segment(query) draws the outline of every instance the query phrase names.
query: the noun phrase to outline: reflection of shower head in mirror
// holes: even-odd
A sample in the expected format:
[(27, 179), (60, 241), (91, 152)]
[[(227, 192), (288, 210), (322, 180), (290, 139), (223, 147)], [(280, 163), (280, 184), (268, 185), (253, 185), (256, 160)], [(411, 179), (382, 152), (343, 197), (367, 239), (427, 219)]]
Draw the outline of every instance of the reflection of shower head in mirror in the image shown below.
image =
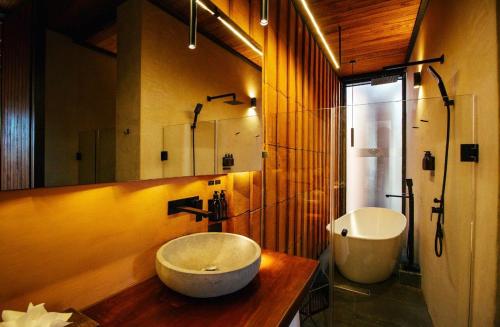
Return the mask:
[(198, 115), (199, 115), (202, 109), (203, 105), (201, 103), (197, 103), (195, 108), (194, 111), (194, 117), (193, 124), (191, 126), (192, 129), (195, 129), (197, 124)]
[(236, 97), (236, 93), (228, 93), (224, 94), (215, 96), (207, 96), (207, 101), (211, 102), (212, 100), (223, 98), (230, 97), (233, 99), (226, 101), (224, 101), (224, 103), (232, 105), (240, 105), (244, 103), (242, 102), (237, 100)]

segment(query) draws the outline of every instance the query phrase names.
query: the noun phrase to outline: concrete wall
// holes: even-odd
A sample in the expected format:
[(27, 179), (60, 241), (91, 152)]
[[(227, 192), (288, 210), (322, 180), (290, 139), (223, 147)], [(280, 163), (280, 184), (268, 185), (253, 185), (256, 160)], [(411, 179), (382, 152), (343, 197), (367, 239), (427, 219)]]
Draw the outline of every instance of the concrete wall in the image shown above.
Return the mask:
[[(139, 117), (140, 125), (138, 134), (126, 136), (117, 132), (118, 143), (120, 148), (120, 139), (139, 137), (139, 157), (133, 157), (141, 162), (132, 166), (131, 170), (139, 167), (140, 174), (129, 170), (129, 177), (120, 175), (119, 180), (160, 178), (164, 176), (164, 164), (158, 159), (164, 145), (163, 127), (174, 124), (190, 124), (193, 120), (193, 112), (197, 102), (204, 105), (198, 120), (203, 121), (245, 117), (256, 112), (249, 110), (251, 97), (256, 97), (261, 103), (261, 72), (241, 59), (199, 34), (196, 51), (188, 49), (186, 41), (189, 27), (167, 14), (148, 1), (142, 0), (131, 0), (120, 7), (118, 17), (119, 44), (124, 40), (123, 47), (119, 46), (118, 57), (119, 77), (140, 75), (127, 88), (119, 89), (118, 97), (126, 98), (132, 96), (127, 94), (133, 89), (134, 99), (139, 99), (139, 106), (130, 107), (128, 102), (118, 101), (119, 120), (128, 107), (136, 112), (132, 114)], [(225, 99), (207, 103), (206, 96), (235, 92), (242, 105), (232, 106), (224, 103)], [(131, 21), (135, 29), (139, 28), (139, 35), (136, 31), (130, 34), (126, 26)], [(243, 170), (259, 170), (260, 158), (256, 164)], [(118, 157), (118, 161), (131, 159)], [(129, 64), (121, 66), (121, 60)], [(129, 165), (118, 162), (118, 166)]]
[[(0, 193), (0, 311), (7, 309), (25, 310), (28, 303), (46, 303), (49, 310), (63, 310), (70, 307), (81, 309), (88, 306), (155, 275), (154, 261), (156, 250), (167, 241), (180, 236), (196, 232), (206, 232), (208, 228), (207, 221), (195, 222), (195, 216), (188, 214), (167, 215), (166, 207), (169, 200), (198, 195), (205, 200), (211, 197), (214, 190), (226, 189), (228, 195), (230, 219), (223, 223), (223, 231), (241, 234), (251, 238), (260, 243), (261, 172), (247, 172), (221, 176), (178, 178), (174, 179), (26, 190)], [(207, 186), (207, 181), (216, 178), (222, 181), (220, 185)]]
[(78, 45), (64, 35), (51, 31), (47, 31), (46, 36), (45, 123), (45, 186), (54, 186), (73, 185), (79, 183), (79, 162), (74, 158), (79, 149), (79, 132), (86, 132), (98, 129), (114, 129), (115, 125), (116, 71), (116, 59)]
[[(474, 133), (470, 128), (475, 124), (475, 134), (481, 149), (480, 162), (471, 167), (466, 163), (450, 161), (451, 170), (446, 200), (447, 214), (445, 224), (444, 256), (436, 259), (434, 252), (435, 219), (432, 223), (428, 220), (432, 198), (423, 198), (416, 208), (420, 221), (420, 257), (423, 279), (423, 292), (435, 326), (466, 326), (469, 299), (468, 276), (472, 272), (471, 311), (472, 326), (492, 326), (495, 314), (497, 243), (499, 172), (498, 64), (496, 2), (492, 0), (435, 0), (430, 2), (426, 15), (423, 21), (411, 59), (416, 60), (446, 55), (446, 63), (433, 65), (441, 74), (451, 96), (460, 99), (452, 112), (452, 137), (459, 143)], [(428, 131), (423, 139), (434, 147), (437, 154), (437, 169), (434, 177), (418, 170), (423, 154), (416, 151), (408, 151), (409, 172), (413, 171), (419, 177), (415, 192), (425, 192), (427, 197), (438, 196), (441, 181), (444, 140), (442, 131), (445, 127), (445, 111), (439, 101), (428, 100), (421, 103), (415, 108), (416, 118), (425, 117), (434, 123), (435, 128)], [(438, 87), (428, 72), (423, 71), (423, 84), (418, 92), (414, 92), (411, 77), (409, 81), (409, 98), (439, 96)], [(467, 226), (470, 211), (475, 216), (472, 247), (469, 243), (471, 226)], [(468, 252), (472, 248), (474, 256), (472, 270), (469, 269)], [(466, 117), (473, 117), (471, 111), (474, 106), (477, 114), (475, 120), (466, 122)], [(475, 95), (473, 103), (465, 98), (456, 96), (466, 94)], [(457, 144), (452, 147), (450, 158), (458, 156)], [(409, 145), (416, 140), (411, 138), (418, 136), (409, 132)], [(474, 170), (475, 178), (471, 180), (471, 169)]]

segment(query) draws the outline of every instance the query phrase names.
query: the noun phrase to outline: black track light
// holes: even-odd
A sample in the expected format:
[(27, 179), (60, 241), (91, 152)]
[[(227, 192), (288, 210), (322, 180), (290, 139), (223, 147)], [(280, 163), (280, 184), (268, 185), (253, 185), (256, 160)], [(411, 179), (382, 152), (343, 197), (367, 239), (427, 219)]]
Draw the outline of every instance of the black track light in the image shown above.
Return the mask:
[(196, 47), (196, 41), (197, 21), (197, 5), (196, 0), (190, 0), (190, 16), (189, 37), (189, 49), (195, 49)]
[(269, 1), (267, 0), (262, 0), (261, 3), (261, 18), (260, 22), (261, 26), (267, 26), (269, 22)]

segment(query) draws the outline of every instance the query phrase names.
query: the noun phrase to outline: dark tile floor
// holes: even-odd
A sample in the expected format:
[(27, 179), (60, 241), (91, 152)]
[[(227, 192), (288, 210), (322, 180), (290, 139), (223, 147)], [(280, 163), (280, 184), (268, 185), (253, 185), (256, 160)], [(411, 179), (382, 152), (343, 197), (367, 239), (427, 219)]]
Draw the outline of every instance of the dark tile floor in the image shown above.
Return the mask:
[[(370, 285), (364, 285), (351, 282), (347, 280), (338, 273), (335, 274), (335, 284), (341, 287), (334, 290), (334, 313), (333, 322), (335, 327), (352, 326), (360, 327), (369, 326), (380, 327), (382, 326), (421, 327), (433, 326), (429, 315), (420, 289), (405, 285), (400, 284), (396, 276), (384, 282)], [(302, 326), (305, 327), (321, 327), (328, 326), (328, 315), (330, 311), (326, 310), (314, 316), (312, 320), (305, 321)], [(368, 291), (370, 295), (359, 294), (341, 289), (345, 287), (365, 292)]]

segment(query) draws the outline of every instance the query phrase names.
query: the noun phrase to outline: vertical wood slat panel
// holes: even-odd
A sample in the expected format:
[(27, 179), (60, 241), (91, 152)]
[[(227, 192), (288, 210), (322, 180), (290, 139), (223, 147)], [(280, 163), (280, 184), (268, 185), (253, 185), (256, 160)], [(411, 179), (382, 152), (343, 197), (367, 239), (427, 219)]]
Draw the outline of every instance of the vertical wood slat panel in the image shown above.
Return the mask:
[(323, 110), (337, 105), (339, 93), (338, 80), (331, 66), (290, 0), (270, 1), (270, 22), (264, 33), (264, 83), (265, 125), (272, 125), (266, 129), (266, 146), (269, 153), (264, 170), (266, 193), (265, 200), (264, 241), (265, 247), (301, 256), (316, 257), (328, 246), (328, 239), (325, 227), (329, 220), (329, 215), (333, 212), (330, 206), (330, 184), (334, 175), (330, 168), (330, 159), (331, 133), (335, 133), (330, 110)]
[(308, 185), (309, 175), (307, 170), (309, 161), (308, 158), (308, 148), (309, 144), (308, 131), (309, 123), (308, 119), (309, 101), (309, 90), (308, 86), (309, 80), (309, 66), (310, 44), (310, 35), (304, 29), (304, 42), (303, 65), (302, 83), (303, 85), (303, 110), (302, 114), (303, 142), (302, 146), (303, 154), (302, 170), (303, 196), (304, 205), (303, 208), (304, 221), (303, 238), (303, 256), (309, 256), (309, 237), (310, 233), (309, 212), (309, 207), (308, 198), (309, 190)]
[(1, 129), (0, 170), (1, 190), (25, 189), (30, 187), (31, 147), (31, 16), (31, 4), (27, 3), (17, 11), (10, 14), (3, 23), (2, 56), (2, 69), (1, 86), (2, 90), (1, 103)]

